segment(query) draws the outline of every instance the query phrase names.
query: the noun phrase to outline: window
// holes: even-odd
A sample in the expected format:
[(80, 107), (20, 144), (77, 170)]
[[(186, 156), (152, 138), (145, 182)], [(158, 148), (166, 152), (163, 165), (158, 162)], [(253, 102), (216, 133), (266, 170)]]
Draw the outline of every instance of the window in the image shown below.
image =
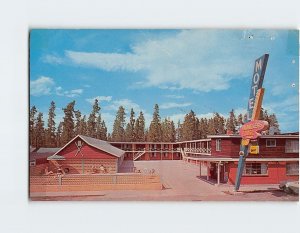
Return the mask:
[(168, 157), (168, 153), (164, 152), (163, 155), (164, 153), (164, 157)]
[(286, 166), (286, 175), (299, 175), (299, 163), (295, 162), (293, 163), (287, 163)]
[(36, 160), (35, 159), (30, 161), (30, 166), (35, 166), (36, 164)]
[(299, 153), (299, 141), (297, 140), (286, 140), (285, 148), (285, 152), (288, 153)]
[(267, 175), (268, 173), (268, 168), (267, 163), (246, 163), (243, 173), (243, 175)]
[(274, 139), (266, 139), (266, 147), (276, 147), (276, 140)]
[(216, 142), (216, 151), (221, 151), (221, 139), (217, 139)]

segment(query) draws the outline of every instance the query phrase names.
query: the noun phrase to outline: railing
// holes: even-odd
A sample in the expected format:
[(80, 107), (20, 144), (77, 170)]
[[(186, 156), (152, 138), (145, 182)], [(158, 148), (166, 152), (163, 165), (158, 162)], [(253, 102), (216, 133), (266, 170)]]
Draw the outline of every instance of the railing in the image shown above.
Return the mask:
[(144, 148), (144, 150), (137, 153), (133, 155), (133, 159), (134, 161), (141, 157), (144, 153), (145, 155), (146, 150)]
[(200, 153), (207, 154), (211, 154), (211, 148), (184, 148), (184, 152), (189, 153), (197, 153), (202, 154)]

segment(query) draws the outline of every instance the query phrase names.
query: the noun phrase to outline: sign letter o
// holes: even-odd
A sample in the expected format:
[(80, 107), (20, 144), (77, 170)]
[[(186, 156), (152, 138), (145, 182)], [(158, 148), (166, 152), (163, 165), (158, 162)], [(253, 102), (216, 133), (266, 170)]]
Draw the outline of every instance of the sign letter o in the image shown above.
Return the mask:
[(259, 73), (255, 73), (253, 77), (253, 83), (256, 84), (259, 82), (260, 77)]

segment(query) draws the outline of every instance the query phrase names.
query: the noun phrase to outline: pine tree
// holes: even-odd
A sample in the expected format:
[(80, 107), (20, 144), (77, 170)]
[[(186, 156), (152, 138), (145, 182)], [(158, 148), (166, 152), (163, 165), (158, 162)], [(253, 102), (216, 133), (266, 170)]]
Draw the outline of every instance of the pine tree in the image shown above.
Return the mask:
[(39, 112), (38, 114), (36, 123), (35, 127), (36, 137), (36, 148), (44, 147), (45, 145), (45, 133), (43, 117), (43, 113)]
[(132, 142), (136, 141), (135, 130), (135, 113), (132, 108), (131, 110), (129, 123), (127, 124), (125, 133), (126, 135), (126, 140), (130, 142)]
[(108, 133), (107, 136), (107, 141), (112, 141), (112, 138), (111, 133)]
[(104, 120), (102, 120), (101, 127), (101, 134), (100, 139), (103, 140), (107, 140), (107, 128)]
[(242, 114), (239, 114), (237, 120), (237, 127), (239, 130), (244, 123), (244, 119)]
[(81, 117), (81, 113), (78, 109), (78, 111), (75, 111), (75, 116), (76, 120), (75, 127), (74, 132), (75, 130), (75, 135), (79, 135), (83, 133), (80, 131), (80, 127), (81, 121), (82, 120)]
[(107, 130), (104, 120), (101, 119), (101, 114), (99, 114), (98, 118), (97, 116), (96, 130), (97, 134), (96, 138), (99, 139), (103, 140), (107, 140)]
[(165, 118), (161, 125), (162, 133), (162, 141), (165, 142), (175, 142), (176, 136), (176, 132), (174, 122), (169, 119)]
[(123, 106), (120, 106), (116, 115), (116, 116), (113, 127), (112, 137), (112, 141), (124, 141), (125, 139), (125, 128), (124, 130), (125, 124), (125, 110)]
[(97, 137), (97, 131), (96, 127), (97, 123), (97, 118), (99, 114), (100, 109), (101, 109), (98, 103), (98, 99), (95, 99), (95, 100), (91, 114), (89, 116), (87, 124), (88, 134), (88, 136), (95, 138)]
[(30, 108), (29, 124), (29, 142), (31, 146), (34, 146), (36, 144), (35, 141), (35, 126), (36, 120), (35, 115), (37, 112), (37, 110), (35, 106), (32, 106), (31, 110)]
[(225, 121), (224, 117), (223, 117), (218, 113), (214, 113), (213, 121), (214, 123), (214, 128), (216, 133), (214, 133), (218, 135), (222, 134), (225, 134)]
[(206, 118), (201, 118), (199, 121), (199, 129), (198, 127), (199, 135), (200, 137), (198, 138), (207, 138), (208, 132), (208, 122)]
[(199, 135), (198, 130), (199, 126), (199, 121), (196, 116), (194, 112), (191, 109), (190, 113), (185, 115), (184, 121), (182, 125), (182, 132), (183, 140), (192, 140), (197, 139)]
[(232, 109), (229, 114), (229, 116), (226, 122), (226, 127), (227, 131), (232, 132), (234, 135), (237, 131), (237, 125), (238, 123), (233, 109)]
[(208, 135), (215, 135), (217, 131), (216, 130), (214, 122), (214, 120), (215, 119), (211, 118), (209, 119), (208, 120)]
[(62, 144), (65, 144), (71, 140), (74, 136), (74, 117), (75, 109), (74, 111), (75, 101), (72, 101), (64, 108), (63, 109), (65, 116), (64, 116), (62, 125), (63, 127), (62, 136), (61, 140)]
[(62, 146), (62, 142), (61, 140), (63, 128), (63, 124), (64, 123), (60, 122), (57, 129), (56, 134), (56, 147), (60, 147)]
[(55, 110), (56, 107), (54, 101), (51, 101), (51, 102), (48, 115), (48, 123), (47, 127), (48, 127), (46, 131), (46, 146), (49, 147), (55, 147), (56, 145), (56, 138), (55, 131), (56, 133), (55, 122), (55, 115), (56, 117)]
[(153, 118), (150, 125), (149, 130), (148, 137), (151, 142), (160, 142), (162, 138), (161, 122), (159, 112), (159, 108), (158, 104), (155, 104), (153, 116)]
[(85, 115), (80, 119), (79, 130), (79, 134), (83, 135), (87, 135), (87, 128), (86, 115)]
[(183, 138), (182, 133), (182, 125), (179, 119), (178, 121), (176, 131), (176, 140), (178, 141), (182, 141)]
[(135, 122), (134, 131), (136, 133), (134, 133), (136, 141), (137, 141), (141, 142), (146, 140), (145, 133), (145, 119), (142, 111), (141, 111), (138, 118), (137, 118)]

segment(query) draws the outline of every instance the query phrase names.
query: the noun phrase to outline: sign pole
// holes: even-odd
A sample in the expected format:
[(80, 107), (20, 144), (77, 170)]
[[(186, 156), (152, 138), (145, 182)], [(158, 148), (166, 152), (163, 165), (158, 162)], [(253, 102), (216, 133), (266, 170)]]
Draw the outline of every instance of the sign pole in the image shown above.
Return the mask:
[(246, 125), (245, 123), (240, 130), (240, 135), (241, 133), (242, 139), (240, 149), (238, 166), (236, 178), (234, 191), (238, 191), (240, 187), (241, 180), (244, 169), (246, 158), (249, 153), (249, 144), (251, 139), (255, 139), (261, 135), (257, 132), (264, 130), (268, 126), (267, 122), (257, 120), (259, 119), (262, 102), (264, 91), (262, 85), (269, 55), (270, 54), (265, 54), (261, 57), (255, 61), (254, 69), (254, 73), (252, 78), (252, 82), (250, 90), (250, 95), (248, 104)]

